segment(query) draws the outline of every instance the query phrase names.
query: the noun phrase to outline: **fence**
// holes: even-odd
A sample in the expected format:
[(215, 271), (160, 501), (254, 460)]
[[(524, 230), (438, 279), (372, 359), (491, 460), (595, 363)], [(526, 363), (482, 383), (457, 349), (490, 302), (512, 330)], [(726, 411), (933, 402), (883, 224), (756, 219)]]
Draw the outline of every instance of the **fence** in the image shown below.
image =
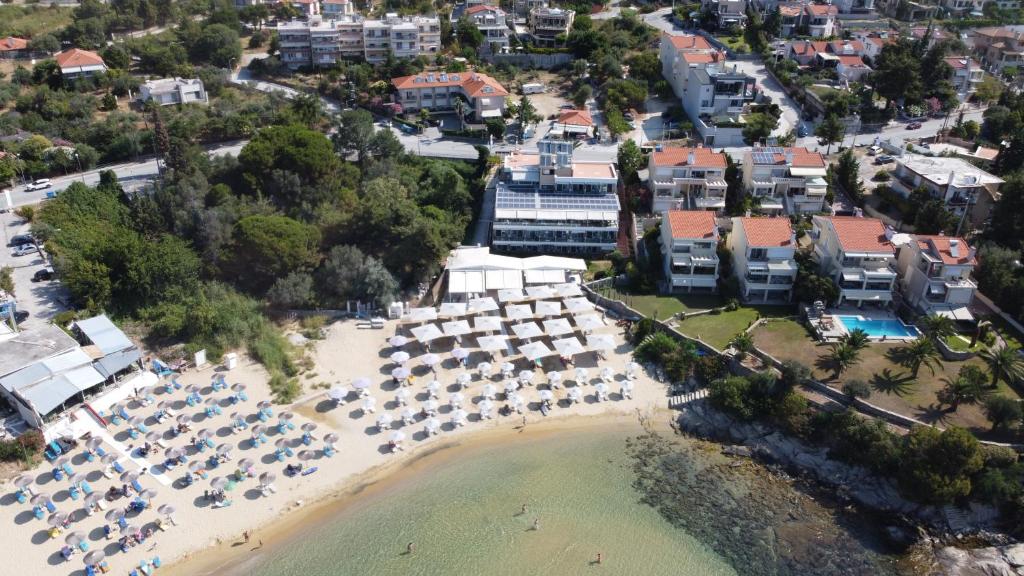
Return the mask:
[(494, 54), (486, 58), (496, 65), (505, 64), (524, 69), (543, 69), (548, 70), (562, 66), (568, 65), (572, 60), (572, 55), (567, 53), (557, 53), (553, 54)]

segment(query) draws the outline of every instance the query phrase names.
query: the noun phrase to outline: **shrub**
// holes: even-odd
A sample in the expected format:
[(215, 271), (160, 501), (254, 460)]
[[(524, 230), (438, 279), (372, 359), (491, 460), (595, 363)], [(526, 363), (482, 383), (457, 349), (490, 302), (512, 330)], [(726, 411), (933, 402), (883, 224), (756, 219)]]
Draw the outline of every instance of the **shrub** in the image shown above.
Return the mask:
[(679, 348), (679, 344), (670, 336), (663, 332), (660, 332), (647, 336), (643, 341), (636, 349), (634, 353), (635, 357), (643, 362), (650, 362), (661, 363), (672, 354), (676, 352)]
[(264, 330), (249, 343), (248, 349), (253, 358), (260, 362), (271, 372), (280, 372), (288, 376), (293, 376), (298, 373), (291, 357), (291, 346), (283, 336), (268, 324)]
[(273, 374), (269, 382), (269, 386), (274, 398), (275, 402), (282, 404), (287, 404), (296, 400), (301, 392), (301, 385), (297, 378), (290, 378), (278, 372)]
[(891, 176), (887, 170), (882, 169), (876, 172), (872, 179), (873, 181), (878, 182), (886, 182), (890, 180)]
[(20, 461), (26, 465), (31, 465), (42, 451), (44, 444), (44, 439), (42, 433), (37, 430), (29, 430), (15, 439), (7, 440), (0, 440), (0, 461), (5, 462), (11, 462)]
[(842, 392), (852, 399), (857, 398), (868, 399), (871, 394), (871, 390), (868, 384), (860, 380), (852, 380), (843, 384), (842, 388)]
[(706, 356), (700, 356), (694, 364), (694, 373), (697, 378), (703, 382), (709, 383), (719, 378), (726, 373), (726, 365), (724, 359), (717, 355), (710, 355)]
[(35, 212), (35, 208), (32, 206), (22, 206), (15, 209), (15, 214), (22, 218), (28, 222), (32, 222), (34, 220)]

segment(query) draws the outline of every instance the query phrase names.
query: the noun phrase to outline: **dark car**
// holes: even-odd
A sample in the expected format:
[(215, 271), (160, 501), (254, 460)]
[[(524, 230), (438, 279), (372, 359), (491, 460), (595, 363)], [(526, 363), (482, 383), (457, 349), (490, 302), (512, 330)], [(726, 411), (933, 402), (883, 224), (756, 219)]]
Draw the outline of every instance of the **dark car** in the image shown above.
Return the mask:
[(797, 130), (797, 133), (798, 137), (805, 137), (808, 135), (808, 131), (806, 127), (802, 125), (800, 125)]
[(27, 244), (32, 244), (34, 241), (33, 237), (29, 234), (23, 234), (21, 235), (16, 235), (12, 237), (9, 243), (9, 246), (16, 247)]
[(894, 162), (895, 158), (889, 155), (881, 155), (876, 157), (874, 163), (877, 165), (885, 164)]
[(18, 323), (24, 322), (30, 315), (28, 311), (22, 310), (16, 310), (14, 316), (14, 320)]
[(922, 128), (922, 123), (918, 122), (911, 122), (911, 123), (907, 125), (907, 129), (910, 130), (916, 130)]
[(44, 269), (37, 270), (32, 277), (30, 281), (34, 282), (47, 281), (52, 279), (54, 275), (53, 269), (48, 268), (42, 268)]

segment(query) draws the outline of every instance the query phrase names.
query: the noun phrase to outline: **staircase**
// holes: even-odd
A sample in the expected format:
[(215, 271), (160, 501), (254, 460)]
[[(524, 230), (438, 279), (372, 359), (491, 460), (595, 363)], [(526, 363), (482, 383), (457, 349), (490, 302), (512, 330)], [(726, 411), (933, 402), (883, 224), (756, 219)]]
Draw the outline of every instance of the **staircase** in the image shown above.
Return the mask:
[(679, 395), (671, 396), (668, 403), (670, 409), (678, 408), (691, 402), (705, 398), (708, 396), (709, 392), (707, 388), (701, 388), (694, 391), (687, 392)]

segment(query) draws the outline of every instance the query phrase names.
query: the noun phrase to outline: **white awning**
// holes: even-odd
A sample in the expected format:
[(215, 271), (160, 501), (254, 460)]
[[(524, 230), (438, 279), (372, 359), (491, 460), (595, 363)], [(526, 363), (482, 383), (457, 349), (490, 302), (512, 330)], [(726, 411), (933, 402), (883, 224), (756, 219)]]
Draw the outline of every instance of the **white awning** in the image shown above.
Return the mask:
[(864, 277), (863, 273), (859, 270), (853, 269), (855, 270), (844, 270), (842, 274), (843, 280), (854, 281), (863, 281)]
[(931, 312), (938, 315), (947, 317), (955, 320), (973, 322), (975, 319), (967, 306), (958, 307), (948, 306), (932, 308)]
[(526, 270), (524, 273), (527, 284), (560, 284), (565, 282), (565, 274), (564, 270), (550, 270), (536, 269), (534, 270)]
[(824, 176), (826, 173), (826, 168), (791, 167), (789, 171), (792, 176)]
[(494, 118), (502, 116), (502, 111), (499, 109), (490, 109), (481, 111), (480, 116), (483, 118)]

